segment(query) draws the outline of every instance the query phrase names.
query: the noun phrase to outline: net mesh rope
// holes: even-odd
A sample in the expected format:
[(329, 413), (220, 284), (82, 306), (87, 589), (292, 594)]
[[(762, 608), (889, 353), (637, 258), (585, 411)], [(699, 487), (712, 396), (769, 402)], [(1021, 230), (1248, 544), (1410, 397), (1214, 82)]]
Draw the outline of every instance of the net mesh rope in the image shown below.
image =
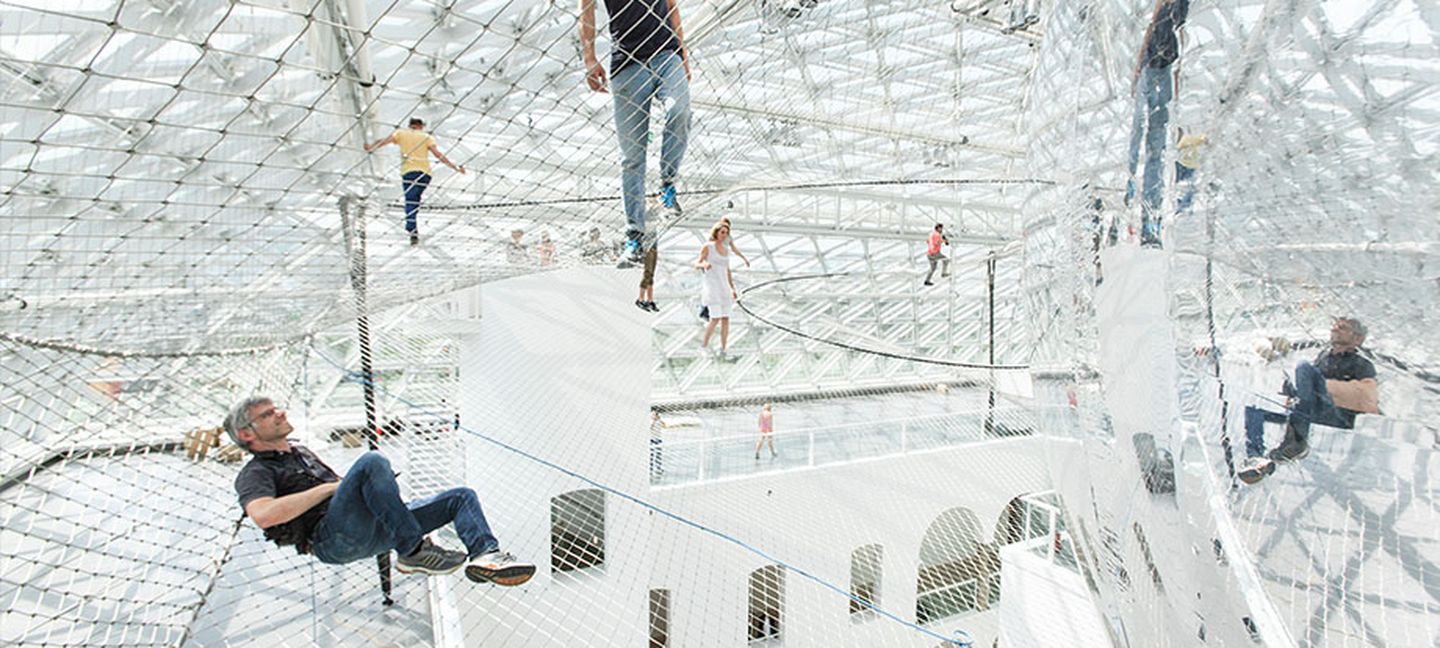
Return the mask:
[[(1139, 210), (1122, 205), (1134, 103), (1127, 82), (1153, 6), (1133, 2), (681, 2), (692, 67), (692, 136), (679, 183), (685, 214), (663, 235), (646, 375), (616, 373), (581, 404), (528, 401), (523, 412), (473, 392), (482, 376), (570, 375), (569, 361), (534, 350), (481, 357), (468, 347), (487, 323), (480, 295), (496, 293), (543, 315), (550, 285), (583, 285), (597, 274), (633, 287), (634, 273), (612, 273), (623, 221), (612, 98), (587, 91), (571, 2), (0, 2), (4, 285), (0, 285), (0, 476), (0, 642), (19, 645), (920, 645), (991, 644), (1005, 626), (1001, 555), (1039, 554), (1075, 578), (1115, 645), (1433, 645), (1437, 636), (1433, 338), (1422, 323), (1436, 300), (1434, 207), (1436, 6), (1408, 1), (1357, 7), (1268, 3), (1193, 7), (1168, 125), (1208, 136), (1194, 181), (1165, 183), (1166, 210), (1194, 191), (1189, 210), (1166, 219), (1165, 320), (1174, 340), (1174, 425), (1148, 441), (1173, 454), (1176, 493), (1149, 493), (1135, 435), (1106, 402), (1097, 249), (1132, 251)], [(511, 589), (395, 573), (387, 596), (374, 560), (333, 567), (270, 544), (236, 506), (232, 483), (243, 455), (213, 432), (229, 405), (258, 392), (287, 405), (302, 440), (341, 472), (375, 440), (409, 499), (463, 485), (475, 488), (505, 549), (540, 567), (532, 583)], [(1333, 315), (1361, 316), (1381, 375), (1383, 413), (1344, 433), (1317, 426), (1312, 457), (1252, 489), (1235, 488), (1243, 406), (1271, 401), (1282, 370), (1313, 354)], [(734, 221), (742, 297), (725, 362), (701, 350), (694, 255), (720, 215)], [(437, 166), (419, 217), (421, 246), (407, 245), (394, 147), (368, 155), (360, 148), (417, 115), (465, 176)], [(950, 229), (951, 274), (923, 293), (924, 238), (937, 221)], [(662, 444), (638, 425), (619, 440), (605, 397), (659, 408)], [(763, 401), (776, 408), (775, 450), (755, 444), (754, 417)], [(600, 59), (609, 40), (604, 6), (596, 10)], [(1028, 613), (1065, 613), (1054, 601)]]

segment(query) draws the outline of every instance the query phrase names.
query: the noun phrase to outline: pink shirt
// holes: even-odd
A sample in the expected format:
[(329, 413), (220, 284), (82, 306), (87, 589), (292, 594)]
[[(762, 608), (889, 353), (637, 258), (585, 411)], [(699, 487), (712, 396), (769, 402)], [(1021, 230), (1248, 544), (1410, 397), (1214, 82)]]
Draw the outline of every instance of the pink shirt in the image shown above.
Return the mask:
[(927, 254), (937, 254), (941, 251), (942, 237), (941, 232), (937, 231), (932, 231), (931, 235), (929, 236)]
[(773, 431), (773, 414), (765, 413), (761, 412), (759, 419), (759, 432), (769, 432)]

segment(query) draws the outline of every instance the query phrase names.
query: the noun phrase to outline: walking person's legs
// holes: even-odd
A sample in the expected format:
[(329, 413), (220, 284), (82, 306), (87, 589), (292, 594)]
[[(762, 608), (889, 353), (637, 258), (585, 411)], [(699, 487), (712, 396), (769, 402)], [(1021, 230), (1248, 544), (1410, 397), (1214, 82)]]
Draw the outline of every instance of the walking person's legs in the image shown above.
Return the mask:
[(655, 78), (647, 65), (633, 63), (613, 75), (611, 86), (617, 135), (622, 157), (622, 199), (627, 221), (626, 236), (637, 242), (645, 231), (645, 196), (646, 141), (648, 133), (650, 108), (655, 92)]
[(719, 318), (710, 318), (707, 323), (702, 340), (702, 348), (708, 349), (711, 337), (719, 321)]
[(927, 259), (929, 264), (929, 269), (923, 283), (924, 285), (928, 285), (932, 284), (932, 280), (933, 274), (937, 268), (938, 260), (936, 255), (927, 255)]
[(1166, 145), (1168, 117), (1168, 107), (1173, 91), (1170, 67), (1146, 68), (1142, 78), (1144, 84), (1148, 114), (1145, 139), (1146, 158), (1143, 176), (1142, 205), (1142, 244), (1160, 245), (1161, 220), (1160, 208), (1163, 198), (1163, 169), (1162, 160)]
[(402, 187), (404, 195), (405, 209), (405, 230), (412, 235), (418, 234), (418, 214), (424, 192), (428, 187), (431, 177), (421, 171), (412, 171), (402, 175)]
[[(656, 73), (659, 77), (659, 99), (668, 104), (661, 148), (660, 170), (662, 188), (674, 186), (688, 143), (691, 121), (691, 104), (689, 86), (682, 57), (674, 51), (660, 56), (655, 64)], [(674, 206), (672, 194), (667, 206)]]
[[(1132, 126), (1128, 148), (1128, 164), (1127, 185), (1124, 203), (1128, 206), (1133, 198), (1135, 191), (1135, 176), (1138, 165), (1141, 146), (1145, 132), (1148, 110), (1145, 88), (1141, 85), (1135, 89), (1135, 103), (1132, 120)], [(1142, 77), (1137, 83), (1144, 84), (1143, 70)]]
[(722, 355), (728, 350), (728, 337), (730, 325), (730, 318), (728, 317), (718, 318), (721, 320), (720, 327), (721, 344), (720, 351)]

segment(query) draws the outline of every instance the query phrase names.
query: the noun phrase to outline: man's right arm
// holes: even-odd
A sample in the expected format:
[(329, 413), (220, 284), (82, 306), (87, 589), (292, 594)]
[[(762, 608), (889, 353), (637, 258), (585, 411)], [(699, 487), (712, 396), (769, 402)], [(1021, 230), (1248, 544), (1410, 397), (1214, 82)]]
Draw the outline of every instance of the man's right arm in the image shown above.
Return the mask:
[(606, 92), (606, 74), (595, 53), (595, 38), (596, 34), (595, 11), (595, 0), (580, 0), (579, 10), (580, 18), (579, 31), (583, 60), (586, 70), (586, 78), (587, 84), (592, 91)]
[(373, 143), (367, 144), (364, 147), (367, 152), (371, 152), (381, 147), (394, 143), (394, 135), (392, 134)]
[(246, 514), (262, 529), (292, 521), (310, 509), (332, 496), (339, 484), (339, 481), (322, 484), (301, 492), (279, 497), (263, 497), (255, 499), (245, 505)]

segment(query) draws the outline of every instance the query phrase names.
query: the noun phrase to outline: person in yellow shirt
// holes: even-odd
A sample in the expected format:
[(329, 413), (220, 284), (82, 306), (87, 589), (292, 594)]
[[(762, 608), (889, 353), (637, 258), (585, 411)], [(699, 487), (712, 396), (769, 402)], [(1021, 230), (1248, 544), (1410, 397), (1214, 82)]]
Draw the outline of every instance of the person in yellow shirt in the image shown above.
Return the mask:
[(1175, 164), (1175, 179), (1179, 192), (1176, 202), (1176, 215), (1187, 213), (1192, 204), (1196, 190), (1195, 174), (1199, 166), (1202, 147), (1210, 142), (1205, 134), (1186, 133), (1183, 128), (1178, 130), (1180, 137), (1178, 144), (1180, 155)]
[(438, 148), (432, 135), (424, 131), (424, 122), (419, 118), (410, 118), (408, 129), (398, 129), (387, 137), (365, 146), (366, 153), (387, 145), (394, 144), (400, 148), (402, 157), (401, 165), (402, 187), (405, 199), (405, 227), (410, 236), (410, 243), (413, 247), (419, 243), (417, 218), (422, 196), (431, 181), (429, 156), (433, 154), (443, 164), (462, 174), (466, 173), (465, 167), (453, 164)]

